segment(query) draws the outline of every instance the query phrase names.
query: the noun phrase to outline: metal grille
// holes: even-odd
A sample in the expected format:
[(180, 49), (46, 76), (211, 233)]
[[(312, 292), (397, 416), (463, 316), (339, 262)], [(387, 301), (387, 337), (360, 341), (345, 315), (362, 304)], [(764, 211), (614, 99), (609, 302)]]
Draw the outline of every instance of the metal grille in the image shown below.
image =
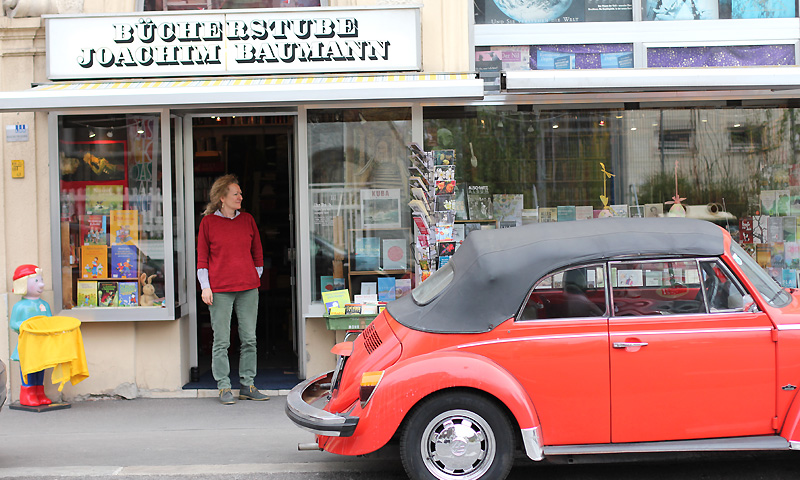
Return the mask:
[(364, 331), (362, 335), (364, 339), (364, 344), (369, 354), (373, 353), (382, 343), (382, 341), (375, 327), (371, 323)]

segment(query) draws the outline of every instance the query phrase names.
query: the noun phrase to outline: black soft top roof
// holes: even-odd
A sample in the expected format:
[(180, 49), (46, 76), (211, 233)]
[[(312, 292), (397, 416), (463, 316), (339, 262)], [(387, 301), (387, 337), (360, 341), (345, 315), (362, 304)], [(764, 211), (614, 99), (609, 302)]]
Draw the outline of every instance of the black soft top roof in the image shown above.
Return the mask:
[(387, 310), (398, 322), (412, 329), (440, 333), (475, 333), (488, 331), (516, 314), (532, 285), (545, 275), (567, 266), (622, 257), (642, 257), (668, 255), (688, 255), (717, 256), (723, 253), (724, 230), (710, 222), (681, 218), (607, 218), (595, 220), (545, 223), (506, 229), (474, 231), (467, 238), (450, 261), (454, 274), (453, 279), (441, 294), (425, 305), (417, 305), (410, 294), (388, 304)]

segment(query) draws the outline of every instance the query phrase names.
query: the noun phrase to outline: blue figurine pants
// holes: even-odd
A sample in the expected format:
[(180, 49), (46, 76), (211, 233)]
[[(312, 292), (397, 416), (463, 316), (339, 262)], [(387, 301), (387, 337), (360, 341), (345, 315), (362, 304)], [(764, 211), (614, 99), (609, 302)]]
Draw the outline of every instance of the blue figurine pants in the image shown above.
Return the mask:
[(28, 382), (26, 383), (24, 375), (20, 372), (21, 379), (23, 387), (27, 387), (34, 386), (43, 385), (44, 377), (44, 370), (40, 371), (34, 372), (27, 375)]

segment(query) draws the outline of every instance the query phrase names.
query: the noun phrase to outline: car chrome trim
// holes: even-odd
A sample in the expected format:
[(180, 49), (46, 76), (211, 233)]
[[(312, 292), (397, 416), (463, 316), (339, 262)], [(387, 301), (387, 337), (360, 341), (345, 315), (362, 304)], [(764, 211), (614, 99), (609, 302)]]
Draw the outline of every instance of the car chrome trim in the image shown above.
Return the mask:
[(790, 445), (789, 448), (793, 450), (800, 450), (800, 441), (790, 441), (789, 444)]
[(537, 340), (563, 339), (576, 338), (601, 337), (606, 338), (608, 337), (608, 333), (604, 331), (601, 333), (573, 334), (555, 335), (548, 335), (530, 336), (514, 338), (500, 339), (494, 339), (458, 345), (456, 348), (460, 349), (493, 344), (504, 343), (523, 342)]
[(738, 437), (679, 441), (645, 442), (618, 444), (601, 444), (554, 446), (544, 447), (544, 455), (598, 454), (632, 453), (670, 452), (723, 451), (765, 450), (787, 450), (793, 448), (789, 441), (779, 436), (752, 436), (750, 437)]
[(332, 371), (308, 379), (294, 387), (287, 396), (286, 405), (286, 415), (298, 426), (315, 434), (333, 437), (348, 437), (352, 435), (359, 421), (357, 417), (334, 414), (313, 406), (306, 402), (304, 395), (309, 389), (320, 389), (319, 384), (329, 383), (332, 375)]
[(541, 443), (540, 427), (521, 429), (521, 434), (525, 449), (526, 454), (531, 460), (538, 461), (542, 460), (544, 457), (542, 442)]
[(679, 330), (642, 330), (619, 332), (615, 331), (611, 332), (611, 335), (627, 336), (650, 335), (681, 334), (711, 333), (732, 332), (749, 332), (762, 331), (769, 332), (774, 329), (771, 327), (744, 327), (740, 328), (695, 329)]
[(800, 324), (792, 324), (790, 325), (777, 325), (777, 330), (800, 330)]

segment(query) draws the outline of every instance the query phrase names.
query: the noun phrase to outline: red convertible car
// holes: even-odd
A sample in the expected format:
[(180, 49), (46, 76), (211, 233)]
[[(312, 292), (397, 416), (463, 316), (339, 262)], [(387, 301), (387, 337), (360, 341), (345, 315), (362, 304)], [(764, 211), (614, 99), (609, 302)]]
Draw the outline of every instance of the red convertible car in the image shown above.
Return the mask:
[(401, 458), (409, 476), (415, 479), (505, 479), (519, 450), (533, 460), (559, 455), (740, 450), (800, 450), (800, 293), (782, 288), (722, 229), (708, 222), (678, 218), (612, 219), (551, 223), (471, 233), (449, 262), (407, 296), (391, 303), (354, 341), (337, 344), (338, 366), (334, 371), (311, 377), (293, 389), (287, 399), (286, 413), (297, 425), (315, 433), (318, 448), (342, 455), (360, 455), (375, 451), (394, 439), (399, 439)]

